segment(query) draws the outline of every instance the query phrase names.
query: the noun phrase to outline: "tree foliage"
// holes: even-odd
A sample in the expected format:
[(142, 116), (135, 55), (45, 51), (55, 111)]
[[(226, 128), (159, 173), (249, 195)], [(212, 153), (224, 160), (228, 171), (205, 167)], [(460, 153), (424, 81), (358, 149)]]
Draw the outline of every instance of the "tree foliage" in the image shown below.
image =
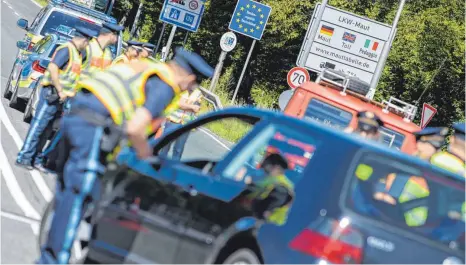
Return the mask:
[[(464, 15), (465, 5), (463, 0), (409, 0), (406, 4), (399, 22), (397, 34), (375, 96), (378, 101), (393, 96), (414, 104), (423, 93), (420, 103), (426, 102), (431, 104), (439, 110), (432, 123), (434, 125), (448, 125), (457, 120), (464, 120), (465, 97), (464, 32)], [(277, 104), (279, 95), (282, 91), (287, 90), (286, 75), (289, 69), (294, 67), (312, 12), (318, 0), (263, 0), (259, 1), (272, 7), (272, 12), (262, 39), (256, 43), (239, 95), (245, 102), (271, 107)], [(214, 66), (217, 62), (220, 52), (219, 41), (223, 33), (228, 31), (228, 25), (237, 1), (230, 0), (208, 0), (199, 31), (189, 35), (187, 47), (201, 54)], [(391, 24), (396, 12), (398, 0), (329, 0), (330, 5), (386, 23)], [(161, 33), (162, 23), (158, 20), (163, 0), (144, 0), (144, 8), (138, 24), (140, 39), (156, 43)], [(252, 41), (251, 39), (238, 34), (238, 45), (229, 55), (223, 67), (234, 79), (233, 85), (230, 77), (224, 89), (234, 90)], [(140, 0), (118, 0), (114, 14), (118, 19), (129, 17), (125, 26), (131, 26), (129, 22), (135, 15)], [(185, 31), (179, 29), (173, 44), (180, 45), (185, 37)], [(171, 27), (167, 26), (162, 43), (166, 43)]]

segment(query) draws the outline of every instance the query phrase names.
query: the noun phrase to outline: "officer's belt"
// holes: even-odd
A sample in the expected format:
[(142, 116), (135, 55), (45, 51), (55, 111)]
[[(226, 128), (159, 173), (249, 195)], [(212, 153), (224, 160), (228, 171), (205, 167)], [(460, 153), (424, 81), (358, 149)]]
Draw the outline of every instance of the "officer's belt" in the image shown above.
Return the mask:
[(72, 106), (69, 114), (72, 115), (76, 115), (81, 117), (88, 122), (94, 125), (99, 126), (108, 127), (113, 126), (111, 127), (116, 127), (113, 122), (111, 118), (104, 115), (99, 114), (87, 108), (78, 107), (74, 107)]

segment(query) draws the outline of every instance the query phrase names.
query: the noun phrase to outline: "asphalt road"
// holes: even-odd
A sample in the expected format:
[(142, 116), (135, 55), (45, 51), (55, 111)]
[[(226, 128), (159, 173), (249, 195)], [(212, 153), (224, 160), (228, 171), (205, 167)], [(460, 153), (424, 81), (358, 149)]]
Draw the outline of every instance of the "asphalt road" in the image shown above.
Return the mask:
[[(48, 201), (53, 197), (54, 187), (54, 176), (41, 174), (34, 170), (30, 171), (14, 166), (15, 158), (23, 143), (29, 126), (22, 121), (22, 112), (8, 107), (8, 101), (2, 98), (0, 108), (1, 127), (0, 132), (1, 141), (0, 150), (1, 186), (1, 263), (16, 264), (33, 263), (38, 256), (37, 238), (40, 218)], [(16, 21), (20, 18), (26, 18), (30, 24), (41, 8), (31, 0), (1, 0), (1, 89), (3, 93), (14, 60), (17, 53), (16, 42), (22, 39), (25, 32), (16, 26)], [(206, 132), (202, 130), (194, 132), (189, 138), (184, 157), (199, 157), (202, 151), (202, 157), (211, 155), (218, 156), (226, 152), (227, 144), (223, 143)]]

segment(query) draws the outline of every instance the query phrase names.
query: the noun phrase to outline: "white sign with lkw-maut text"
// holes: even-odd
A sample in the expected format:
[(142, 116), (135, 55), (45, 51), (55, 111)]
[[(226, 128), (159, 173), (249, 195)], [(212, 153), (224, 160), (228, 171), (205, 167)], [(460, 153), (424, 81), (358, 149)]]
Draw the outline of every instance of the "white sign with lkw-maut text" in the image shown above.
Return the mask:
[[(390, 44), (389, 38), (391, 29), (391, 26), (332, 7), (327, 5), (325, 9), (321, 20), (318, 25), (316, 35), (313, 41), (309, 44), (309, 39), (311, 32), (312, 24), (316, 22), (316, 16), (321, 4), (318, 4), (314, 12), (312, 22), (309, 24), (308, 31), (298, 58), (297, 64), (313, 71), (321, 72), (323, 68), (328, 68), (342, 71), (348, 75), (357, 77), (366, 82), (370, 83), (380, 59), (382, 51), (386, 45)], [(307, 45), (312, 45), (309, 54), (303, 54)]]

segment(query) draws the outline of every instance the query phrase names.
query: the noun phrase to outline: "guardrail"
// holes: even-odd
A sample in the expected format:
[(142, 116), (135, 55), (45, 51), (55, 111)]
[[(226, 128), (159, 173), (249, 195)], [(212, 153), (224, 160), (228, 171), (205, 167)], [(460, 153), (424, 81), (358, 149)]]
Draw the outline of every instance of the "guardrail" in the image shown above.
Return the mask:
[(199, 86), (198, 88), (199, 88), (203, 95), (205, 100), (212, 104), (213, 105), (215, 110), (219, 110), (223, 109), (223, 106), (218, 96), (214, 93), (210, 91), (203, 87)]

